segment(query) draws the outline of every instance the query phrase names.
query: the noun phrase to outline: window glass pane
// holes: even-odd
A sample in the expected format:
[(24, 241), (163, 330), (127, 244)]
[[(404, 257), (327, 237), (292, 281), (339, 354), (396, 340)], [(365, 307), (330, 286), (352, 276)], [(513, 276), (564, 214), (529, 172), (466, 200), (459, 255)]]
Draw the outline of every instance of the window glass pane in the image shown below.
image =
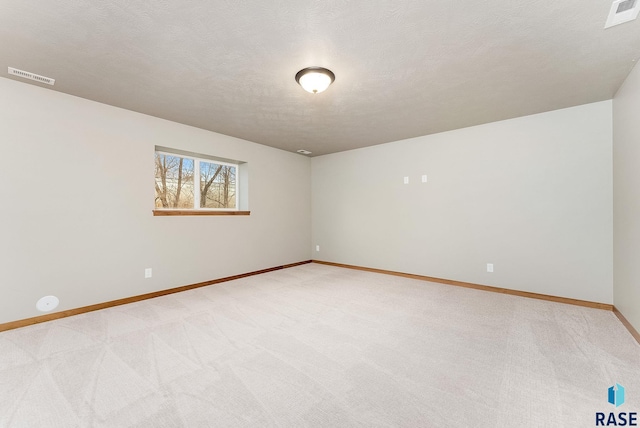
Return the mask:
[(201, 208), (236, 208), (236, 166), (223, 165), (210, 162), (200, 161), (200, 189), (201, 193), (200, 204)]
[(155, 153), (155, 206), (158, 208), (171, 208), (194, 209), (194, 160), (177, 156)]

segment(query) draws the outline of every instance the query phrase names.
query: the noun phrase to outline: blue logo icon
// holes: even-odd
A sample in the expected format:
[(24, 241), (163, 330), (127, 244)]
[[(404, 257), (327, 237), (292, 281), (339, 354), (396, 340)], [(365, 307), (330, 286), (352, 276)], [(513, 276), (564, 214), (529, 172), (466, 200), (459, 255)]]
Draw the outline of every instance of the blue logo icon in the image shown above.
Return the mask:
[(608, 402), (616, 406), (614, 407), (618, 407), (624, 403), (625, 399), (625, 388), (616, 382), (615, 386), (611, 386), (608, 390)]

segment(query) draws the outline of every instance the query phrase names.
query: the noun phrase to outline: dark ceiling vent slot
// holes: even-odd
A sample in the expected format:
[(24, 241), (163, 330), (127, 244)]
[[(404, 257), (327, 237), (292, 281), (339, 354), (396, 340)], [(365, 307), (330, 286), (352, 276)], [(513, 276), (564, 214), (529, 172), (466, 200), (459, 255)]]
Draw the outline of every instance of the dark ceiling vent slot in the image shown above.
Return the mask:
[(632, 9), (635, 7), (637, 0), (627, 0), (623, 1), (617, 5), (616, 14), (618, 14)]
[(22, 70), (16, 69), (8, 66), (8, 74), (36, 81), (40, 83), (46, 83), (44, 84), (54, 85), (55, 79), (50, 78)]

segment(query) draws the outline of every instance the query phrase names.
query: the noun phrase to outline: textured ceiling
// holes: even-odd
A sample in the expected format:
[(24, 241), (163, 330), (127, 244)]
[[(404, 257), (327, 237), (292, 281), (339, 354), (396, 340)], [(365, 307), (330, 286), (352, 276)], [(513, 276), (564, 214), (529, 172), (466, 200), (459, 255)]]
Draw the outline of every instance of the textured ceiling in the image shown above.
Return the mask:
[[(287, 150), (307, 149), (318, 155), (418, 136), (612, 98), (640, 55), (640, 20), (603, 30), (611, 4), (610, 0), (471, 0), (461, 1), (335, 0), (313, 1), (286, 0), (102, 1), (76, 0), (0, 0), (0, 71), (10, 66), (57, 79), (51, 89)], [(324, 66), (336, 73), (336, 82), (323, 94), (312, 95), (299, 88), (294, 79), (295, 73), (306, 66)]]

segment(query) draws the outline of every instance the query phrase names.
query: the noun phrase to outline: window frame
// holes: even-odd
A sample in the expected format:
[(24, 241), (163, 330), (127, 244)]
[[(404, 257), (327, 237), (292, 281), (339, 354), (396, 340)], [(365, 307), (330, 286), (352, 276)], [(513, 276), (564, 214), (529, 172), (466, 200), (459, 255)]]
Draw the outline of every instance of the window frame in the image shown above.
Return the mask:
[[(193, 201), (194, 205), (193, 208), (171, 208), (157, 207), (154, 198), (154, 208), (153, 212), (154, 216), (196, 215), (249, 215), (250, 211), (240, 210), (240, 166), (241, 162), (235, 162), (201, 154), (189, 153), (184, 153), (178, 150), (166, 150), (157, 146), (154, 150), (154, 163), (157, 154), (176, 157), (193, 160), (194, 164), (193, 171), (193, 184), (194, 190)], [(201, 188), (200, 163), (202, 162), (219, 165), (228, 166), (235, 168), (235, 208), (217, 208), (201, 207)]]

